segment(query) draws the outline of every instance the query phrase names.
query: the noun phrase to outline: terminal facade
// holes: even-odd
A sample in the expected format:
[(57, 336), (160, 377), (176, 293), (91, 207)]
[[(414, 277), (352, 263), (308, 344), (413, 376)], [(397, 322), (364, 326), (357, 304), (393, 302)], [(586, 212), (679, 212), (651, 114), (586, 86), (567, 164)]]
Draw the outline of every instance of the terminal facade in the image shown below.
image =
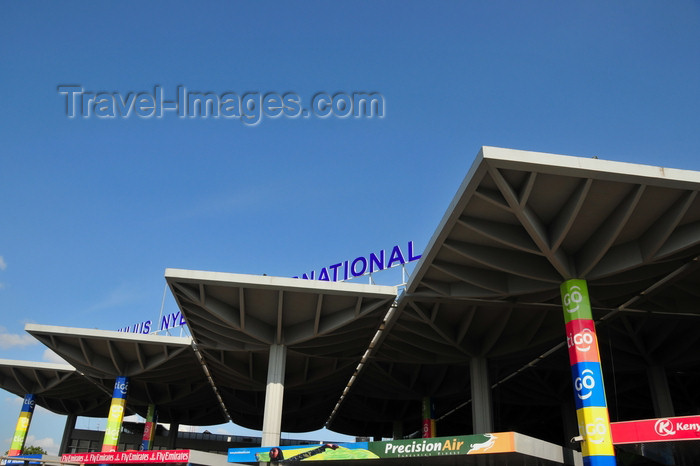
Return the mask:
[[(280, 447), (280, 432), (306, 432), (325, 427), (341, 433), (377, 439), (446, 438), (451, 446), (467, 442), (489, 445), (489, 441), (463, 440), (463, 436), (484, 435), (510, 439), (498, 453), (485, 451), (489, 464), (699, 464), (700, 410), (700, 313), (697, 304), (700, 293), (700, 176), (699, 172), (487, 147), (481, 149), (404, 288), (341, 282), (170, 269), (164, 275), (192, 336), (183, 338), (28, 324), (26, 330), (66, 360), (66, 365), (1, 360), (2, 388), (68, 417), (67, 432), (77, 415), (108, 418), (102, 451), (117, 450), (122, 414), (138, 413), (155, 427), (156, 419), (176, 425), (214, 425), (227, 422), (262, 431), (261, 448)], [(457, 464), (457, 457), (435, 456), (424, 464)], [(402, 447), (367, 443), (367, 452)], [(332, 456), (340, 450), (328, 447), (317, 453)]]

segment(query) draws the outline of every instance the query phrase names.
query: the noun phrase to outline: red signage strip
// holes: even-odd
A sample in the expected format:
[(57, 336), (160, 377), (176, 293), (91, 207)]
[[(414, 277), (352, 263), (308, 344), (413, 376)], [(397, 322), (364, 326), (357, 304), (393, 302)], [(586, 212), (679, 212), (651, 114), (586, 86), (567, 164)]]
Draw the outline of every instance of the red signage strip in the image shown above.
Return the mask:
[(682, 417), (663, 418), (632, 421), (616, 422), (611, 423), (612, 436), (614, 444), (642, 443), (653, 442), (688, 440), (700, 440), (700, 416), (686, 416)]
[(160, 463), (185, 463), (189, 462), (190, 456), (190, 450), (153, 450), (149, 451), (100, 452), (63, 454), (61, 457), (61, 462), (66, 462), (88, 464), (101, 464), (105, 463), (116, 464), (137, 464)]

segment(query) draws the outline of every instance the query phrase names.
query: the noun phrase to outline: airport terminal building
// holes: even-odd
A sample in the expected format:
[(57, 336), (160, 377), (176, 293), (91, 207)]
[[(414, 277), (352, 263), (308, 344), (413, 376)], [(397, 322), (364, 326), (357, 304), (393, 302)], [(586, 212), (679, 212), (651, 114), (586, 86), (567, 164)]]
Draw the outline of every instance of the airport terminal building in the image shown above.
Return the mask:
[[(700, 465), (700, 202), (700, 172), (496, 148), (484, 147), (479, 153), (403, 288), (341, 281), (350, 275), (419, 257), (411, 246), (325, 269), (311, 279), (167, 269), (164, 275), (192, 337), (178, 337), (28, 324), (25, 330), (66, 360), (66, 365), (0, 359), (0, 387), (26, 399), (10, 454), (24, 440), (35, 403), (67, 417), (61, 452), (63, 460), (86, 464), (115, 463), (247, 464), (328, 460), (340, 466), (370, 459), (392, 465), (506, 464), (511, 465)], [(258, 445), (228, 444), (228, 454), (199, 453), (224, 449), (182, 445), (174, 433), (157, 445), (152, 442), (157, 424), (208, 426), (231, 422), (263, 433)], [(310, 432), (323, 427), (367, 440), (343, 445), (282, 446), (280, 432)], [(99, 451), (76, 452), (75, 417), (103, 417), (107, 424)], [(124, 443), (123, 414), (137, 413), (146, 419), (142, 445)]]

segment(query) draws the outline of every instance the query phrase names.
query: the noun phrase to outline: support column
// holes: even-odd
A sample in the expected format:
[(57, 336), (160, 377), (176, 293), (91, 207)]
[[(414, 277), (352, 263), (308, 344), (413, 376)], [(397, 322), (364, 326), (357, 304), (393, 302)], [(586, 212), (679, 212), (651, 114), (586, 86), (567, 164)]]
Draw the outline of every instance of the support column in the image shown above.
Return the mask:
[(35, 405), (35, 394), (26, 394), (23, 403), (18, 419), (14, 436), (12, 440), (10, 448), (8, 452), (8, 456), (16, 456), (20, 455), (25, 445), (26, 437), (31, 421)]
[(129, 381), (128, 377), (120, 377), (116, 378), (108, 417), (105, 432), (102, 448), (101, 452), (112, 452), (117, 451), (117, 448), (123, 420)]
[(673, 404), (667, 377), (664, 366), (654, 365), (648, 367), (647, 371), (654, 410), (655, 417), (660, 418), (671, 417), (675, 416), (675, 410)]
[(153, 440), (155, 435), (157, 416), (156, 408), (155, 404), (149, 404), (148, 409), (147, 415), (144, 426), (144, 431), (142, 439), (141, 450), (151, 450), (153, 445)]
[(580, 450), (580, 445), (577, 443), (571, 443), (573, 438), (579, 435), (578, 426), (576, 415), (576, 409), (572, 399), (562, 400), (560, 407), (562, 419), (562, 424), (564, 436), (562, 440), (562, 445), (568, 448)]
[(68, 451), (69, 447), (71, 443), (72, 436), (74, 431), (77, 418), (77, 415), (73, 414), (67, 415), (63, 434), (61, 442), (59, 449), (59, 455), (69, 453), (73, 453)]
[(422, 417), (423, 421), (422, 426), (422, 438), (432, 438), (436, 437), (436, 429), (434, 415), (434, 404), (432, 398), (428, 397), (424, 397), (422, 400)]
[(616, 462), (612, 443), (611, 432), (595, 326), (592, 315), (586, 280), (572, 279), (563, 283), (560, 288), (562, 300), (568, 348), (574, 389), (574, 398), (580, 435), (583, 437), (582, 450), (584, 466), (615, 466)]
[(168, 449), (172, 450), (176, 449), (177, 444), (177, 440), (179, 429), (179, 422), (171, 422), (169, 427), (168, 444)]
[(486, 357), (472, 357), (470, 360), (470, 377), (472, 400), (472, 411), (473, 433), (476, 434), (489, 433), (493, 432), (493, 414), (490, 382), (488, 372), (488, 363)]
[(262, 439), (261, 446), (276, 446), (280, 445), (282, 412), (284, 389), (284, 380), (286, 361), (286, 346), (278, 344), (270, 346), (267, 381), (264, 411)]
[(392, 436), (393, 440), (398, 440), (403, 439), (403, 425), (402, 421), (393, 421)]

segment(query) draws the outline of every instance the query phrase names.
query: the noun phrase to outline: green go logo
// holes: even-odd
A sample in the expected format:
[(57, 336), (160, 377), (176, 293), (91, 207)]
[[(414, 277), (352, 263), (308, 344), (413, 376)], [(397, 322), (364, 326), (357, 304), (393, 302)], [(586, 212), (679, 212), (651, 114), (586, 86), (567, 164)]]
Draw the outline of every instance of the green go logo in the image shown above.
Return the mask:
[(580, 308), (580, 304), (583, 300), (583, 295), (580, 286), (575, 285), (570, 288), (569, 292), (564, 295), (563, 303), (565, 308), (568, 313), (573, 313), (577, 312)]

